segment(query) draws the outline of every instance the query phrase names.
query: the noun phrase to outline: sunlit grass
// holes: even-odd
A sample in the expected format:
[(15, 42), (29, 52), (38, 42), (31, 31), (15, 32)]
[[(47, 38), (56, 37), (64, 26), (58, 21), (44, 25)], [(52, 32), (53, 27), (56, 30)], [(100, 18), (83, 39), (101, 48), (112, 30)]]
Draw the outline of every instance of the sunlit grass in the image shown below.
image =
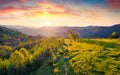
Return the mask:
[(106, 38), (108, 39), (102, 38), (104, 39), (99, 38), (101, 39), (93, 39), (91, 40), (101, 41), (105, 42), (112, 43), (120, 44), (120, 39), (110, 39)]
[[(52, 68), (46, 69), (49, 66), (47, 66), (38, 70), (39, 72), (42, 69), (46, 70), (47, 72), (45, 73), (48, 73), (56, 75), (120, 75), (120, 51), (119, 42), (116, 42), (120, 40), (118, 39), (86, 39), (80, 39), (80, 41), (79, 42), (75, 42), (68, 39), (66, 39), (65, 42), (66, 45), (64, 45), (58, 50), (53, 52), (52, 55), (51, 59), (52, 63)], [(44, 65), (47, 64), (46, 62)], [(36, 75), (38, 75), (37, 73)]]

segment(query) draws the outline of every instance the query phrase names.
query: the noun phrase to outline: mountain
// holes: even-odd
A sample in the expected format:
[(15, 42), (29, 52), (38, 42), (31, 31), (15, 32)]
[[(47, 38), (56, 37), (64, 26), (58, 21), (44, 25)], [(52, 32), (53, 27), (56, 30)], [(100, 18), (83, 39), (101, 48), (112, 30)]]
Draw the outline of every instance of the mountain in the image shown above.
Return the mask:
[(0, 45), (8, 45), (13, 46), (19, 43), (20, 42), (25, 41), (29, 39), (27, 35), (17, 31), (4, 27), (0, 26)]
[(69, 32), (69, 31), (73, 30), (77, 31), (80, 35), (82, 37), (91, 37), (89, 38), (97, 37), (101, 37), (102, 38), (107, 37), (113, 32), (117, 32), (120, 36), (120, 24), (116, 24), (118, 25), (108, 26), (110, 27), (100, 26), (95, 26), (81, 27), (47, 27), (35, 28), (23, 27), (17, 26), (19, 27), (15, 26), (17, 27), (11, 26), (13, 27), (9, 26), (11, 27), (7, 26), (7, 27), (18, 31), (29, 35), (36, 36), (40, 35), (41, 36), (51, 37), (54, 36), (62, 36), (67, 37)]

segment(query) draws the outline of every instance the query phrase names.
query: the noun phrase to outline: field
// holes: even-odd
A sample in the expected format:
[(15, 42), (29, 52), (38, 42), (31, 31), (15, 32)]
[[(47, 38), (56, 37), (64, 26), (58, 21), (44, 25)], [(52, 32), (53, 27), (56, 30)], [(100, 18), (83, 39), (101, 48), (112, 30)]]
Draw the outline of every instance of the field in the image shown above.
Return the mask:
[(120, 39), (79, 39), (79, 41), (75, 42), (71, 41), (73, 40), (65, 39), (65, 45), (61, 46), (57, 51), (54, 51), (52, 52), (50, 57), (45, 60), (41, 67), (40, 67), (35, 71), (29, 74), (30, 75), (120, 75)]

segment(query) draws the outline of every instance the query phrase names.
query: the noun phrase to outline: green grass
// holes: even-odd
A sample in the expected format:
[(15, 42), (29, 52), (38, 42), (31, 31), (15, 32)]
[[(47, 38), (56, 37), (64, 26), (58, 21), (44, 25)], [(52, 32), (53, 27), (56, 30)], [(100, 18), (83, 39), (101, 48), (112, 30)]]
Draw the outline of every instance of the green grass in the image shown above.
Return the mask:
[(65, 40), (66, 45), (65, 45), (62, 47), (57, 51), (52, 52), (52, 56), (47, 59), (39, 69), (34, 72), (33, 72), (29, 75), (120, 75), (120, 54), (119, 39), (114, 39), (112, 42), (111, 39), (83, 39), (78, 42), (72, 42), (68, 40)]
[(28, 75), (53, 75), (53, 67), (51, 63), (52, 63), (51, 58), (50, 56), (45, 62), (44, 60), (44, 62), (40, 68)]

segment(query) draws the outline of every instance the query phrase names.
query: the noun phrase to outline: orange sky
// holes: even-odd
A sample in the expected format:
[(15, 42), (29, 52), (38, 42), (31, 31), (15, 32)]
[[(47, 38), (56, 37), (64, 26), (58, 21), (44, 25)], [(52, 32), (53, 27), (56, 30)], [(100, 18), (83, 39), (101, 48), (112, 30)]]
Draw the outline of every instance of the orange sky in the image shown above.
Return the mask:
[[(0, 0), (0, 24), (7, 25), (18, 25), (34, 27), (51, 26), (87, 26), (91, 25), (100, 26), (107, 26), (120, 23), (120, 15), (119, 2), (116, 1), (118, 0), (114, 0), (117, 2), (113, 2), (113, 0), (108, 0), (108, 3), (105, 4), (103, 3), (99, 4), (99, 2), (93, 5), (90, 5), (94, 2), (90, 2), (88, 0), (86, 0), (85, 4), (84, 2), (82, 2), (78, 3), (78, 0), (73, 1), (71, 0), (71, 2), (67, 0), (65, 1), (67, 2), (62, 2), (62, 3), (56, 0), (57, 1), (51, 2), (53, 1), (43, 0), (29, 0), (31, 1), (25, 0), (11, 0), (11, 2), (7, 2), (7, 0)], [(82, 1), (84, 0), (80, 0)], [(87, 1), (89, 2), (87, 3)], [(107, 5), (108, 4), (108, 7)]]

